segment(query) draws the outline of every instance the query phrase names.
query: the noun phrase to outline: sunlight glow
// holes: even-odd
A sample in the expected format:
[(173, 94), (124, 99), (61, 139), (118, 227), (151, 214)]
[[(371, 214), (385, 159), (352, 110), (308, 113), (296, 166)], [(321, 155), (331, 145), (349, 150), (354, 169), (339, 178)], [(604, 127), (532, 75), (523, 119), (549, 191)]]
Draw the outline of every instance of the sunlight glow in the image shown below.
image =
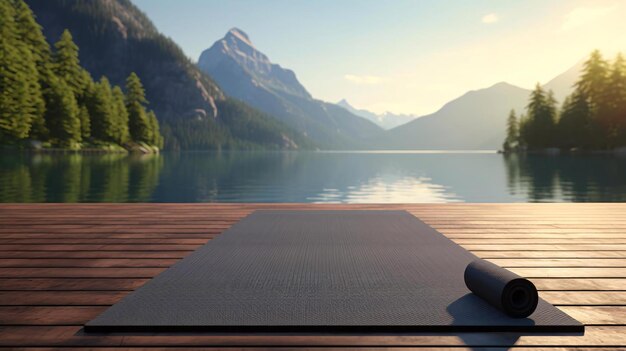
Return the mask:
[(572, 11), (565, 15), (565, 20), (561, 27), (561, 31), (568, 31), (591, 23), (600, 19), (615, 10), (617, 6), (613, 6), (595, 7), (578, 7), (572, 10)]
[(482, 17), (482, 23), (489, 24), (491, 24), (499, 21), (499, 17), (495, 13), (491, 13)]
[(364, 85), (375, 85), (380, 84), (384, 80), (382, 77), (370, 75), (359, 75), (347, 74), (343, 76), (347, 80), (355, 84)]

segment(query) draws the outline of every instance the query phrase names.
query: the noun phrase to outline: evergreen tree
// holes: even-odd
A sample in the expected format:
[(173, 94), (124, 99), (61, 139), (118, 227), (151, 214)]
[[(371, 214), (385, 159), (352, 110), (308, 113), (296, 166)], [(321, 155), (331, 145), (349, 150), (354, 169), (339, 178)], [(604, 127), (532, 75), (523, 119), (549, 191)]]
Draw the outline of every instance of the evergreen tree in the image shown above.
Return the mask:
[(74, 42), (71, 33), (66, 29), (62, 34), (59, 40), (55, 44), (56, 51), (55, 51), (53, 63), (54, 72), (56, 76), (64, 80), (69, 85), (76, 97), (83, 95), (87, 84), (84, 69), (80, 66), (78, 46)]
[(529, 105), (527, 107), (527, 119), (525, 123), (524, 138), (524, 144), (531, 149), (539, 149), (554, 146), (555, 140), (556, 102), (550, 91), (547, 95), (538, 83), (535, 89), (531, 94)]
[(145, 97), (145, 92), (142, 84), (138, 76), (133, 71), (126, 81), (126, 106), (129, 116), (129, 129), (131, 137), (134, 141), (141, 142), (150, 142), (151, 136), (150, 123), (145, 108), (148, 102)]
[(41, 91), (37, 84), (37, 73), (34, 60), (27, 45), (21, 40), (15, 20), (16, 12), (11, 3), (6, 1), (0, 1), (0, 8), (0, 131), (0, 139), (7, 140), (23, 139), (28, 136), (32, 123), (38, 112), (38, 104), (41, 100)]
[(600, 117), (601, 122), (605, 127), (608, 146), (611, 147), (626, 145), (626, 61), (621, 54), (618, 54), (611, 67), (603, 100), (607, 102), (604, 111), (605, 115)]
[(81, 128), (81, 138), (82, 140), (86, 140), (90, 138), (91, 134), (91, 124), (89, 111), (86, 105), (81, 105), (83, 106), (79, 106), (79, 117)]
[(20, 39), (27, 47), (35, 64), (37, 72), (37, 78), (31, 80), (33, 94), (32, 98), (32, 102), (35, 109), (30, 134), (31, 137), (39, 140), (46, 139), (48, 131), (46, 130), (44, 117), (45, 111), (45, 103), (43, 97), (43, 89), (47, 88), (52, 75), (50, 64), (51, 58), (50, 48), (42, 32), (41, 26), (37, 23), (31, 10), (23, 0), (12, 0), (15, 11), (15, 21)]
[(88, 99), (88, 109), (91, 119), (91, 135), (96, 139), (103, 141), (112, 142), (116, 142), (116, 127), (115, 106), (111, 87), (107, 78), (103, 76), (97, 84), (96, 82), (92, 94)]
[(519, 135), (519, 131), (517, 118), (514, 110), (511, 111), (507, 120), (507, 135), (503, 147), (504, 151), (509, 151), (515, 149), (518, 145)]
[(96, 85), (93, 81), (89, 75), (82, 99), (79, 103), (81, 126), (81, 131), (82, 139), (86, 140), (90, 139), (92, 135), (91, 131), (92, 125), (92, 114), (94, 107), (94, 102), (96, 91)]
[(576, 148), (587, 148), (591, 146), (591, 120), (590, 107), (588, 101), (588, 97), (582, 92), (577, 90), (572, 95), (567, 97), (563, 105), (561, 116), (558, 123), (560, 146), (567, 149)]
[(113, 104), (114, 118), (115, 121), (114, 126), (115, 127), (114, 134), (114, 138), (116, 142), (120, 144), (126, 144), (129, 140), (129, 117), (128, 112), (125, 105), (125, 96), (119, 86), (115, 86), (112, 91)]
[(81, 140), (81, 129), (79, 115), (80, 112), (71, 88), (63, 79), (54, 78), (49, 81), (50, 85), (46, 92), (47, 107), (46, 114), (47, 125), (54, 144), (63, 147), (75, 148)]
[(150, 144), (155, 146), (159, 148), (163, 148), (164, 143), (162, 135), (161, 135), (158, 121), (154, 111), (150, 111), (149, 113), (148, 111), (148, 119), (150, 124), (151, 134), (151, 139)]
[(588, 60), (584, 63), (582, 75), (576, 85), (576, 89), (587, 96), (590, 100), (593, 109), (598, 109), (603, 101), (603, 97), (607, 85), (608, 63), (603, 58), (601, 54), (598, 50), (593, 51)]

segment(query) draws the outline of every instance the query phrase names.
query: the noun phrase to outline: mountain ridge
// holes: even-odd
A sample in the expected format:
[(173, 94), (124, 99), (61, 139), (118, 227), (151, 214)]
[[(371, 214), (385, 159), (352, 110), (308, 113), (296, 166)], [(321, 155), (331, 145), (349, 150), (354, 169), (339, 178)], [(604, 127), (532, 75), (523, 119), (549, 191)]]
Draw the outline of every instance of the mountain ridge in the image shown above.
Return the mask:
[(314, 98), (298, 80), (294, 72), (270, 61), (268, 57), (256, 48), (246, 33), (237, 28), (233, 28), (200, 55), (198, 62), (198, 67), (213, 78), (224, 90), (229, 95), (239, 99), (277, 118), (284, 123), (306, 135), (325, 148), (354, 148), (365, 147), (364, 141), (382, 133), (382, 129), (372, 122), (355, 115), (340, 107)]
[[(393, 149), (438, 149), (495, 150), (500, 148), (505, 137), (506, 125), (506, 120), (510, 111), (515, 110), (518, 116), (524, 113), (531, 90), (519, 87), (507, 82), (501, 81), (486, 88), (471, 90), (460, 96), (448, 102), (435, 112), (415, 119), (407, 123), (389, 130), (381, 137), (371, 142), (376, 148)], [(562, 103), (565, 97), (570, 94), (581, 70), (583, 60), (579, 62), (555, 77), (542, 86), (546, 89), (553, 90), (557, 102)], [(492, 94), (487, 99), (481, 96), (485, 94)]]
[[(445, 104), (437, 111), (390, 130), (380, 139), (373, 141), (376, 146), (388, 149), (432, 149), (455, 150), (494, 150), (500, 147), (504, 135), (506, 118), (511, 108), (519, 111), (525, 106), (529, 91), (505, 82), (500, 82), (486, 88), (469, 91)], [(490, 106), (489, 110), (484, 111), (484, 106)]]

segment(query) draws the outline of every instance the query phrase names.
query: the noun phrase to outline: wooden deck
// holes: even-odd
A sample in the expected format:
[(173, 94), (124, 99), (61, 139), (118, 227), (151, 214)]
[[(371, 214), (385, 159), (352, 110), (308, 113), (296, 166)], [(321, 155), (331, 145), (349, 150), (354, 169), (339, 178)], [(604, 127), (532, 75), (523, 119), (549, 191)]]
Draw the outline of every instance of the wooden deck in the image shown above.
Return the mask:
[[(64, 348), (68, 347), (115, 348), (196, 348), (209, 346), (239, 348), (288, 346), (375, 348), (410, 347), (475, 348), (583, 348), (626, 349), (626, 204), (483, 204), (391, 205), (231, 204), (0, 204), (0, 347)], [(587, 325), (585, 336), (558, 336), (501, 334), (415, 335), (200, 335), (163, 335), (135, 334), (85, 335), (80, 326), (126, 295), (252, 211), (260, 208), (303, 209), (406, 209), (477, 255), (532, 279), (539, 289), (541, 296)]]

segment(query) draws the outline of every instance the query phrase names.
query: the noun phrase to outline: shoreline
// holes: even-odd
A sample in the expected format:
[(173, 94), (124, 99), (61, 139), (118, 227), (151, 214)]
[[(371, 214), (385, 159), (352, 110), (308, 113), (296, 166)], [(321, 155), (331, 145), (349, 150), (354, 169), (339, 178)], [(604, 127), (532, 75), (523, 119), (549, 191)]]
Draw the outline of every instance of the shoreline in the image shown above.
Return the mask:
[(504, 155), (523, 155), (527, 154), (534, 155), (547, 155), (551, 156), (568, 155), (607, 155), (626, 156), (626, 148), (622, 147), (617, 149), (609, 150), (566, 150), (555, 148), (551, 148), (536, 150), (518, 150), (508, 151), (498, 150), (497, 153)]

